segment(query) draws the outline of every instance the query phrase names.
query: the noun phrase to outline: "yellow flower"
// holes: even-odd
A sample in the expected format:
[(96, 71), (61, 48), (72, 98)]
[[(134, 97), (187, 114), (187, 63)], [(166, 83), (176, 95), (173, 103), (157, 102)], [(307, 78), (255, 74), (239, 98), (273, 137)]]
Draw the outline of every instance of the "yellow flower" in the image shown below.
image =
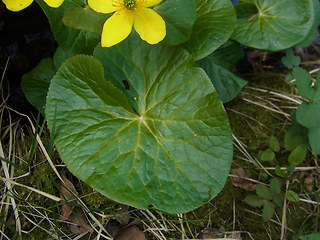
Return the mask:
[[(3, 0), (3, 1), (7, 8), (8, 9), (12, 11), (19, 11), (24, 9), (30, 5), (34, 1), (32, 0)], [(51, 7), (57, 8), (58, 7), (62, 4), (64, 0), (43, 0)]]
[(166, 30), (165, 23), (161, 16), (153, 10), (149, 8), (161, 2), (163, 0), (88, 0), (88, 3), (91, 8), (98, 12), (105, 13), (109, 13), (116, 12), (104, 23), (101, 39), (101, 45), (104, 47), (110, 47), (124, 40), (131, 32), (133, 26), (142, 39), (146, 41), (150, 44), (155, 44), (163, 40), (166, 34)]

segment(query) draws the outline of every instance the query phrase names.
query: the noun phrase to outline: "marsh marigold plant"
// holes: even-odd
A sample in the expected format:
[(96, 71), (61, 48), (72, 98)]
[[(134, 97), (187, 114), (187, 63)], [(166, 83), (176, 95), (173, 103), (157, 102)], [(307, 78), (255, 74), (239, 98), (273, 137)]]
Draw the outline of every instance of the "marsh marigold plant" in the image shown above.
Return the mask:
[[(9, 10), (14, 11), (20, 11), (24, 9), (30, 5), (31, 5), (34, 0), (3, 0), (4, 3)], [(44, 0), (44, 2), (45, 2), (51, 7), (57, 8), (58, 7), (62, 4), (64, 0)]]
[(155, 6), (163, 0), (89, 0), (88, 3), (91, 8), (100, 13), (110, 13), (115, 12), (105, 23), (103, 27), (101, 39), (101, 45), (104, 47), (110, 47), (124, 40), (131, 32), (133, 26), (142, 39), (151, 44), (156, 44), (165, 38), (166, 32), (165, 22), (159, 14), (149, 7)]

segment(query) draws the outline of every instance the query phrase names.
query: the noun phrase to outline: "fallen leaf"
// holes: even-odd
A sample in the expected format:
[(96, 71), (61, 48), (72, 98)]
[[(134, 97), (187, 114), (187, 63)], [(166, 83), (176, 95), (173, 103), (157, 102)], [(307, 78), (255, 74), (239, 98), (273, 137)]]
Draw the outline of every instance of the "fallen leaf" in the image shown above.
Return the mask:
[(219, 231), (218, 230), (213, 228), (208, 227), (204, 229), (198, 234), (196, 235), (197, 239), (213, 239), (218, 237), (218, 236), (215, 232)]
[(116, 217), (120, 222), (122, 226), (124, 226), (128, 224), (130, 220), (129, 206), (128, 205), (120, 204), (117, 207), (117, 213), (119, 213)]
[(314, 178), (311, 176), (306, 176), (308, 177), (304, 178), (304, 182), (306, 190), (310, 192), (314, 191), (313, 190), (313, 188)]
[(82, 209), (78, 207), (76, 207), (73, 209), (73, 213), (69, 218), (69, 220), (74, 224), (71, 224), (69, 225), (70, 231), (74, 234), (78, 235), (87, 232), (93, 232), (93, 230), (88, 222)]
[(111, 237), (112, 236), (113, 238), (117, 235), (121, 228), (121, 224), (118, 220), (114, 219), (110, 219), (107, 223), (105, 227), (105, 228)]
[(234, 176), (233, 179), (233, 186), (241, 188), (247, 191), (255, 191), (255, 184), (254, 184), (250, 181), (245, 178), (247, 178), (249, 177), (249, 173), (248, 175), (243, 168), (236, 168), (238, 169), (234, 169), (231, 171)]
[(63, 182), (64, 180), (65, 185), (61, 184), (60, 189), (60, 197), (65, 200), (62, 201), (65, 203), (61, 204), (61, 209), (60, 220), (64, 221), (68, 219), (70, 216), (72, 212), (73, 207), (76, 202), (75, 196), (79, 195), (78, 194), (73, 184), (64, 176), (62, 176)]
[(115, 238), (115, 240), (146, 240), (146, 236), (145, 235), (139, 228), (134, 225), (127, 228), (123, 229), (119, 232)]
[(225, 239), (232, 240), (242, 240), (241, 236), (241, 232), (225, 232), (225, 229), (216, 229), (208, 227), (204, 229), (197, 235), (197, 239), (204, 239), (227, 240)]

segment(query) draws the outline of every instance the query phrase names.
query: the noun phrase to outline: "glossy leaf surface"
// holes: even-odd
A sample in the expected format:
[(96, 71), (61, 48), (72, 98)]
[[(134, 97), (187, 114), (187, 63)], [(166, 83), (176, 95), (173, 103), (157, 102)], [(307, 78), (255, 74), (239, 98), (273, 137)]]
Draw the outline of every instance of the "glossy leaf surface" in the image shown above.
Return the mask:
[(33, 105), (44, 115), (44, 110), (46, 99), (47, 93), (51, 79), (52, 79), (56, 72), (56, 68), (51, 58), (45, 58), (31, 71), (23, 75), (21, 85), (23, 91), (29, 102)]
[(166, 23), (166, 29), (167, 33), (164, 42), (170, 45), (176, 45), (184, 42), (188, 40), (191, 34), (193, 25), (196, 19), (196, 6), (194, 0), (167, 0), (160, 3), (153, 8), (159, 13)]
[(197, 60), (201, 59), (207, 56), (219, 47), (228, 40), (235, 26), (235, 22), (236, 18), (234, 8), (232, 4), (229, 0), (195, 0), (197, 11), (197, 18), (193, 26), (192, 34), (190, 38), (184, 45), (185, 47), (194, 57)]
[(47, 116), (49, 128), (54, 130), (55, 143), (62, 158), (71, 172), (103, 194), (116, 201), (140, 208), (146, 208), (151, 205), (160, 210), (172, 213), (189, 211), (201, 205), (216, 195), (222, 188), (226, 180), (232, 159), (232, 138), (226, 114), (209, 79), (203, 71), (193, 65), (192, 58), (185, 50), (161, 45), (151, 46), (136, 38), (130, 38), (110, 49), (98, 47), (94, 55), (103, 62), (103, 66), (96, 58), (80, 55), (67, 60), (60, 68), (51, 85), (47, 100)]
[(235, 4), (237, 15), (237, 22), (236, 27), (232, 35), (233, 39), (247, 46), (259, 49), (274, 51), (286, 49), (295, 45), (304, 40), (313, 27), (315, 15), (314, 8), (315, 1), (311, 0), (245, 0), (238, 4)]
[(103, 25), (106, 20), (110, 15), (99, 13), (93, 10), (88, 6), (90, 5), (87, 5), (83, 7), (77, 6), (72, 6), (66, 9), (63, 16), (63, 22), (65, 26), (81, 30), (85, 30), (91, 32), (101, 34)]
[(100, 41), (100, 34), (90, 32), (83, 30), (71, 28), (65, 26), (62, 20), (64, 16), (66, 10), (71, 7), (75, 7), (79, 6), (70, 0), (65, 0), (63, 4), (58, 8), (52, 8), (48, 6), (45, 2), (41, 0), (36, 0), (41, 7), (45, 13), (49, 21), (55, 39), (61, 48), (66, 52), (70, 53), (71, 55), (83, 53), (88, 54), (92, 54), (94, 48)]

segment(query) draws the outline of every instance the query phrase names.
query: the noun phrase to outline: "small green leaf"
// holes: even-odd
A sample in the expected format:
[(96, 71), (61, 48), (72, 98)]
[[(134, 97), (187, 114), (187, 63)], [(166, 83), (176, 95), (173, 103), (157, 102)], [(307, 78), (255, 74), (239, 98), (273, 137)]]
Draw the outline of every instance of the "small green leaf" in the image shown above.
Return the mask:
[(292, 72), (293, 75), (296, 80), (297, 85), (299, 92), (300, 95), (304, 98), (306, 98), (312, 101), (315, 95), (315, 90), (312, 86), (311, 88), (312, 82), (311, 75), (304, 69), (297, 67), (295, 67)]
[(270, 189), (266, 186), (262, 184), (257, 184), (256, 187), (256, 192), (258, 196), (266, 200), (271, 200), (272, 198), (272, 193)]
[(285, 67), (290, 68), (288, 69), (292, 69), (294, 67), (298, 67), (301, 61), (301, 60), (299, 56), (295, 56), (292, 48), (291, 48), (287, 50), (286, 49), (286, 54), (285, 56), (281, 58), (281, 60)]
[(296, 166), (297, 165), (291, 164), (287, 166), (287, 175), (290, 176), (294, 173)]
[(280, 144), (278, 140), (275, 136), (272, 136), (269, 141), (269, 146), (272, 150), (276, 152), (280, 151)]
[(176, 45), (184, 42), (188, 40), (192, 32), (193, 25), (196, 19), (196, 6), (194, 0), (166, 0), (168, 1), (163, 1), (159, 4), (153, 8), (159, 13), (166, 23), (166, 29), (167, 33), (164, 42), (170, 45)]
[(249, 195), (245, 197), (244, 201), (248, 204), (254, 207), (262, 207), (265, 201), (265, 200), (256, 195)]
[(274, 194), (272, 199), (273, 203), (279, 207), (282, 207), (284, 202), (284, 194), (282, 193), (276, 193), (278, 194)]
[(298, 165), (303, 162), (306, 156), (307, 150), (307, 146), (304, 144), (300, 144), (291, 152), (288, 158), (288, 162), (295, 165)]
[(310, 102), (303, 102), (299, 107), (297, 111), (296, 118), (299, 123), (305, 127), (310, 128), (308, 129), (318, 126), (320, 122), (320, 76), (318, 73), (317, 79), (315, 83), (313, 83), (313, 87), (309, 86), (311, 85), (310, 75), (304, 70), (298, 70), (297, 68), (296, 72), (297, 71), (301, 74), (305, 75), (305, 79), (309, 75), (308, 79), (306, 79), (303, 83), (303, 77), (301, 77), (300, 82), (301, 87), (300, 85), (299, 92), (302, 88), (302, 92), (304, 93), (304, 97), (310, 98)]
[(312, 152), (317, 155), (318, 154), (320, 154), (320, 146), (319, 142), (320, 136), (320, 122), (318, 125), (309, 129), (308, 136), (310, 145), (312, 149)]
[(21, 87), (23, 91), (29, 102), (37, 108), (40, 113), (44, 114), (44, 108), (45, 106), (47, 93), (51, 79), (52, 79), (56, 72), (56, 69), (51, 58), (46, 58), (41, 60), (41, 62), (32, 70), (28, 73), (24, 74), (22, 78)]
[(286, 199), (292, 202), (298, 202), (300, 201), (299, 196), (298, 194), (291, 190), (288, 190), (286, 193)]
[(264, 204), (263, 208), (262, 215), (264, 221), (268, 221), (273, 217), (274, 213), (274, 207), (275, 207), (273, 203), (268, 201), (265, 201)]
[(101, 34), (103, 25), (107, 19), (111, 15), (109, 14), (105, 14), (99, 13), (93, 10), (88, 6), (90, 5), (86, 5), (85, 7), (76, 6), (72, 6), (66, 9), (62, 20), (65, 26), (81, 30), (85, 30), (91, 32)]
[(318, 125), (320, 121), (320, 101), (316, 101), (318, 102), (309, 102), (311, 103), (304, 102), (300, 105), (297, 111), (297, 120), (299, 123), (305, 127), (310, 128), (314, 127)]
[(183, 45), (193, 56), (195, 60), (201, 59), (207, 56), (219, 47), (228, 40), (235, 26), (236, 17), (235, 13), (234, 8), (230, 0), (194, 0), (196, 4), (197, 12), (197, 17), (195, 22), (193, 26), (192, 33), (189, 40)]
[(285, 81), (288, 82), (292, 81), (294, 78), (292, 74), (293, 73), (288, 73), (285, 78)]
[(267, 161), (269, 162), (274, 160), (275, 158), (275, 154), (272, 149), (269, 148), (263, 151), (259, 151), (259, 155), (258, 156), (260, 161), (263, 162), (267, 162)]
[(267, 181), (269, 177), (269, 175), (265, 172), (260, 172), (259, 175), (259, 179), (262, 181)]
[(320, 233), (314, 233), (316, 234), (311, 234), (304, 236), (300, 237), (303, 239), (301, 240), (319, 240), (320, 238)]
[(279, 165), (276, 165), (275, 171), (276, 175), (280, 176), (278, 177), (286, 178), (287, 176), (286, 172), (285, 171), (281, 169)]
[(280, 181), (276, 178), (272, 178), (270, 182), (270, 189), (273, 194), (276, 194), (281, 192), (281, 186)]
[(292, 127), (291, 129), (287, 131), (284, 137), (284, 145), (287, 150), (293, 151), (298, 145), (303, 144), (303, 139), (302, 135), (294, 135), (294, 130)]

